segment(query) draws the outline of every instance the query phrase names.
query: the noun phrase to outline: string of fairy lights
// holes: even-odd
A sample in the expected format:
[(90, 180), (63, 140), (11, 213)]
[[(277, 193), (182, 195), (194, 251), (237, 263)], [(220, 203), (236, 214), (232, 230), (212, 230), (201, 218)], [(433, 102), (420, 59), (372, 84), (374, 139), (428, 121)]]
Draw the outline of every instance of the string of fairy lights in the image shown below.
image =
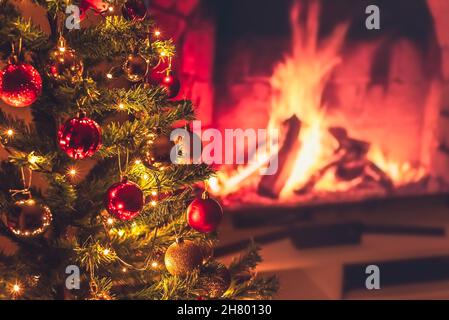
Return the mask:
[[(113, 254), (122, 265), (121, 272), (126, 273), (130, 269), (139, 270), (151, 268), (156, 269), (161, 266), (159, 262), (151, 259), (152, 254), (149, 255), (143, 268), (139, 268), (132, 265), (117, 256), (112, 247), (112, 243), (107, 247), (100, 248), (101, 253), (106, 257), (111, 257)], [(7, 289), (10, 294), (12, 299), (16, 299), (23, 295), (25, 286), (23, 282), (18, 279), (7, 283)], [(112, 217), (108, 217), (104, 224), (107, 234), (123, 237), (127, 231), (115, 228), (116, 219)], [(159, 71), (167, 76), (170, 74), (172, 66), (172, 55), (163, 49), (159, 54), (160, 61), (164, 61), (168, 58), (168, 66), (166, 69)], [(76, 182), (80, 176), (80, 169), (75, 165), (70, 165), (66, 170), (66, 175), (72, 183)], [(3, 133), (3, 140), (1, 144), (8, 151), (7, 145), (16, 136), (16, 131), (12, 128), (6, 128)], [(27, 160), (30, 166), (36, 165), (38, 162), (43, 160), (43, 157), (36, 156), (34, 151), (27, 156)], [(152, 190), (149, 206), (156, 207), (158, 203), (157, 199), (158, 195), (158, 191)], [(51, 216), (47, 216), (42, 227), (35, 231), (35, 234), (40, 234), (51, 222)], [(131, 224), (130, 235), (137, 235), (140, 233), (135, 222)], [(67, 49), (65, 41), (60, 41), (58, 48), (60, 52), (64, 53)], [(159, 29), (155, 29), (153, 35), (157, 40), (161, 38), (162, 33)], [(106, 73), (106, 79), (111, 80), (115, 78), (112, 69)], [(126, 106), (122, 101), (117, 104), (117, 110), (125, 110)], [(34, 203), (34, 199), (22, 200), (21, 204), (26, 205)], [(147, 173), (143, 173), (142, 179), (147, 181), (151, 178)], [(110, 5), (106, 10), (111, 13), (114, 12), (114, 7)], [(138, 165), (142, 163), (141, 159), (135, 159), (134, 164)], [(109, 296), (96, 291), (96, 295), (102, 295), (102, 298), (106, 298)], [(162, 166), (157, 169), (162, 171), (166, 168)], [(13, 232), (17, 235), (23, 235), (17, 231)], [(33, 234), (23, 234), (26, 236), (33, 236)]]

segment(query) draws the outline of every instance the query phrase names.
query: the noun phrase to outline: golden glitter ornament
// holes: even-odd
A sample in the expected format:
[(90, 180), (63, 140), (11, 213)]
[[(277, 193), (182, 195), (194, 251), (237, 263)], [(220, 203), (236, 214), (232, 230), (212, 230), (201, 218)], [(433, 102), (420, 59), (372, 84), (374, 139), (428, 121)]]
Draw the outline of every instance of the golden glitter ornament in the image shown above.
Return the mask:
[(201, 246), (190, 240), (177, 239), (173, 244), (169, 246), (165, 254), (165, 265), (169, 273), (173, 275), (182, 276), (186, 276), (193, 271), (201, 266), (203, 259), (203, 251)]

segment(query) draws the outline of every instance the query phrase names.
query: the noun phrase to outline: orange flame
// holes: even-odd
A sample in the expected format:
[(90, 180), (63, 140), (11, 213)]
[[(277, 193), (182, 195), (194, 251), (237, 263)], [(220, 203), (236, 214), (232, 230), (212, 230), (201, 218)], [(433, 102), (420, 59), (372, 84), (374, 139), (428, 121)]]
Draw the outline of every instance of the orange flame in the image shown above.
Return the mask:
[[(302, 122), (302, 127), (298, 138), (301, 146), (296, 157), (294, 168), (280, 195), (281, 200), (291, 197), (294, 191), (304, 185), (311, 177), (315, 173), (329, 162), (336, 148), (336, 141), (327, 129), (332, 125), (332, 118), (326, 114), (326, 107), (322, 102), (323, 92), (330, 78), (330, 74), (341, 61), (339, 54), (348, 29), (348, 23), (339, 24), (330, 36), (322, 41), (318, 41), (319, 19), (321, 8), (319, 1), (313, 1), (309, 3), (306, 21), (304, 26), (300, 21), (301, 6), (300, 1), (295, 1), (291, 11), (290, 19), (292, 28), (292, 52), (277, 65), (271, 79), (271, 84), (274, 92), (271, 103), (270, 118), (268, 125), (269, 130), (282, 127), (282, 123), (295, 114)], [(378, 146), (372, 146), (367, 157), (390, 177), (395, 185), (410, 183), (423, 177), (425, 172), (422, 168), (416, 169), (412, 168), (411, 164), (388, 160)], [(211, 185), (211, 191), (221, 195), (227, 195), (237, 191), (245, 185), (255, 184), (255, 179), (249, 179), (265, 164), (264, 160), (245, 167), (241, 167), (233, 172), (221, 171)], [(354, 180), (349, 182), (339, 182), (332, 170), (324, 175), (313, 189), (319, 191), (343, 191), (348, 190), (361, 181)]]

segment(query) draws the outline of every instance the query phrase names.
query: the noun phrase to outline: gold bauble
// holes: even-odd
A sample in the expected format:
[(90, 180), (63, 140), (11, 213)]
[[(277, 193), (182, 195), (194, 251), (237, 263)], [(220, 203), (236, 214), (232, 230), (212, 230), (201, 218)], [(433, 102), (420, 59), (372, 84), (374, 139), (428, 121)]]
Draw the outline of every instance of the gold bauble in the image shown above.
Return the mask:
[(75, 50), (72, 49), (66, 46), (65, 40), (62, 37), (59, 41), (59, 45), (49, 52), (49, 58), (46, 65), (45, 70), (48, 77), (58, 83), (65, 83), (72, 84), (78, 82), (82, 80), (83, 71), (84, 67), (83, 63), (77, 56)]
[(16, 201), (15, 203), (5, 214), (5, 223), (9, 230), (16, 235), (22, 237), (34, 237), (43, 234), (48, 228), (52, 219), (52, 215), (50, 209), (46, 206), (39, 204), (33, 199)]
[(192, 241), (188, 240), (179, 239), (171, 245), (168, 248), (165, 254), (165, 265), (169, 273), (173, 275), (182, 276), (186, 276), (193, 271), (201, 266), (203, 259), (203, 252), (201, 246)]

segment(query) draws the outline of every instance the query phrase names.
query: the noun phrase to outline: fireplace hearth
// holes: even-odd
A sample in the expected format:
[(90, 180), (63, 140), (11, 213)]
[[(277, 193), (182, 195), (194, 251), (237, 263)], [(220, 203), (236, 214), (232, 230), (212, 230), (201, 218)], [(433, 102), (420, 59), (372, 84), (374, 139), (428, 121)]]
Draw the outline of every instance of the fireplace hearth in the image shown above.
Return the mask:
[[(374, 0), (321, 1), (317, 0), (249, 0), (242, 2), (237, 0), (191, 1), (189, 15), (179, 24), (184, 32), (176, 38), (182, 43), (178, 68), (185, 84), (184, 95), (197, 102), (200, 118), (206, 126), (220, 129), (280, 129), (279, 171), (274, 176), (259, 176), (259, 169), (266, 164), (250, 165), (247, 147), (234, 151), (246, 155), (248, 164), (217, 166), (218, 176), (209, 183), (211, 189), (229, 208), (271, 206), (297, 206), (360, 201), (372, 199), (411, 197), (445, 193), (449, 191), (449, 133), (447, 129), (449, 98), (449, 39), (445, 14), (448, 9), (445, 0)], [(381, 30), (367, 30), (365, 26), (367, 5), (378, 5), (381, 13)], [(197, 42), (204, 44), (201, 51), (195, 50)]]

